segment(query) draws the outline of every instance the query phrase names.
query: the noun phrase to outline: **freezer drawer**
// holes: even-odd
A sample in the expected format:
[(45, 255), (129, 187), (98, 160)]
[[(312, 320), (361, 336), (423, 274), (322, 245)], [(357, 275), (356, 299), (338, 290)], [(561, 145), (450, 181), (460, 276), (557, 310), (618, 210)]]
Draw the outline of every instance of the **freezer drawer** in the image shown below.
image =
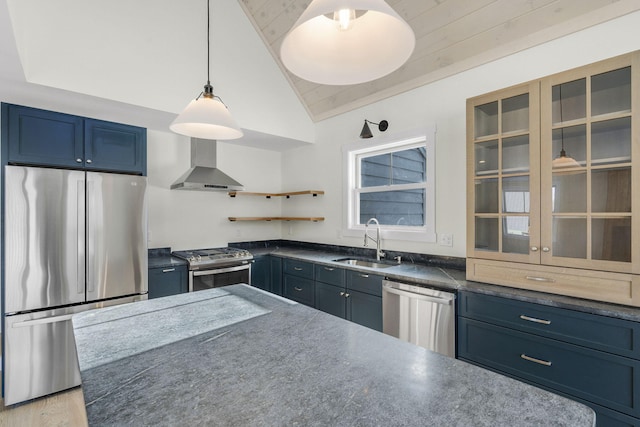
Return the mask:
[(4, 316), (5, 328), (3, 353), (4, 405), (11, 405), (80, 385), (80, 376), (71, 319), (72, 315), (83, 311), (147, 299), (145, 294), (139, 296), (123, 298), (66, 308), (19, 315)]
[(80, 306), (72, 309), (47, 310), (43, 312), (5, 317), (4, 356), (4, 404), (10, 405), (40, 396), (67, 389), (81, 384), (71, 320), (72, 314), (86, 310)]

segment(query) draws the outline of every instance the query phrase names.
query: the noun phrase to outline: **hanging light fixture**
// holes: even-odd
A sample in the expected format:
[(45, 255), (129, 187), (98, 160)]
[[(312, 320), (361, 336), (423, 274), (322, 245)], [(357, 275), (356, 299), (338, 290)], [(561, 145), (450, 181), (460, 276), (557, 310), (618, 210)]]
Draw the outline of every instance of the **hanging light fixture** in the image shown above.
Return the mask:
[(218, 96), (214, 95), (212, 86), (210, 83), (210, 1), (207, 0), (207, 82), (204, 86), (204, 91), (200, 93), (196, 99), (191, 101), (183, 111), (171, 124), (170, 128), (173, 132), (184, 135), (204, 139), (226, 140), (241, 138), (243, 133), (230, 113), (227, 107)]
[(415, 35), (410, 26), (383, 0), (313, 0), (284, 38), (280, 51), (283, 64), (294, 74), (306, 80), (317, 83), (331, 85), (345, 85), (361, 83), (380, 78), (394, 71), (404, 64), (413, 52), (415, 45)]
[(364, 125), (360, 134), (360, 138), (365, 139), (374, 137), (368, 125), (370, 123), (378, 126), (378, 130), (381, 132), (387, 131), (388, 127), (388, 121), (384, 120), (383, 120), (379, 123), (375, 123), (367, 120), (366, 118), (365, 121)]
[[(561, 150), (559, 156), (552, 160), (552, 169), (562, 168), (579, 167), (582, 166), (574, 159), (566, 154), (564, 147), (564, 128), (560, 129), (561, 136)], [(562, 92), (562, 85), (560, 85), (559, 88), (560, 115), (560, 122), (563, 122)]]

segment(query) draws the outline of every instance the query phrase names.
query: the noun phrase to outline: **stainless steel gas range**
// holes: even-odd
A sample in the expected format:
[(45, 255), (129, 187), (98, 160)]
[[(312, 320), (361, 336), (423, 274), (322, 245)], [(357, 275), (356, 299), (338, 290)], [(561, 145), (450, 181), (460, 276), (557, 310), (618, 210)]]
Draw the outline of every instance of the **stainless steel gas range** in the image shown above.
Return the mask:
[(254, 256), (247, 250), (227, 247), (222, 248), (217, 248), (193, 250), (177, 251), (172, 252), (172, 255), (184, 259), (188, 262), (189, 276), (189, 292), (225, 286), (231, 284), (244, 283), (251, 284), (251, 264)]

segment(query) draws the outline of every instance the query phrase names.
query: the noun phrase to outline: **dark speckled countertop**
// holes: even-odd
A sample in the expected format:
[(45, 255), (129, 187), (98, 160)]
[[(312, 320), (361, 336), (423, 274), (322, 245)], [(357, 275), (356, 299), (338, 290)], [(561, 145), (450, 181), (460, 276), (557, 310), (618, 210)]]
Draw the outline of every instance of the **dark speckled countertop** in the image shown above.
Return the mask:
[(187, 266), (187, 261), (177, 257), (172, 256), (170, 246), (165, 248), (156, 248), (148, 250), (148, 268), (163, 268), (181, 266)]
[(409, 282), (424, 286), (452, 290), (468, 291), (497, 296), (589, 313), (635, 321), (640, 321), (640, 309), (626, 306), (545, 293), (483, 283), (467, 281), (465, 272), (458, 269), (428, 266), (421, 264), (402, 261), (399, 265), (387, 268), (379, 269), (352, 266), (333, 261), (342, 258), (348, 258), (345, 254), (325, 251), (282, 247), (275, 248), (254, 248), (250, 249), (254, 256), (269, 254), (285, 258), (297, 259), (330, 266), (356, 270), (384, 276), (393, 280)]
[(593, 426), (596, 417), (590, 408), (560, 396), (455, 359), (440, 355), (356, 324), (245, 285), (226, 287), (89, 311), (72, 317), (89, 426), (146, 426), (191, 425), (242, 426), (400, 426), (417, 425), (440, 426)]

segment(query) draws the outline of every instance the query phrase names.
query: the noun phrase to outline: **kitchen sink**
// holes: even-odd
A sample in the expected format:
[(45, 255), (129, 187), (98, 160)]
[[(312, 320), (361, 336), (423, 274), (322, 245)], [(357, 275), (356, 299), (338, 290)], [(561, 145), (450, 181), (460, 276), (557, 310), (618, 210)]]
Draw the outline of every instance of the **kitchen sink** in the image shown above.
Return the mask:
[(372, 268), (387, 268), (392, 267), (399, 264), (393, 263), (385, 263), (380, 261), (372, 260), (367, 260), (352, 258), (344, 258), (338, 259), (333, 260), (333, 261), (355, 266), (365, 267)]

